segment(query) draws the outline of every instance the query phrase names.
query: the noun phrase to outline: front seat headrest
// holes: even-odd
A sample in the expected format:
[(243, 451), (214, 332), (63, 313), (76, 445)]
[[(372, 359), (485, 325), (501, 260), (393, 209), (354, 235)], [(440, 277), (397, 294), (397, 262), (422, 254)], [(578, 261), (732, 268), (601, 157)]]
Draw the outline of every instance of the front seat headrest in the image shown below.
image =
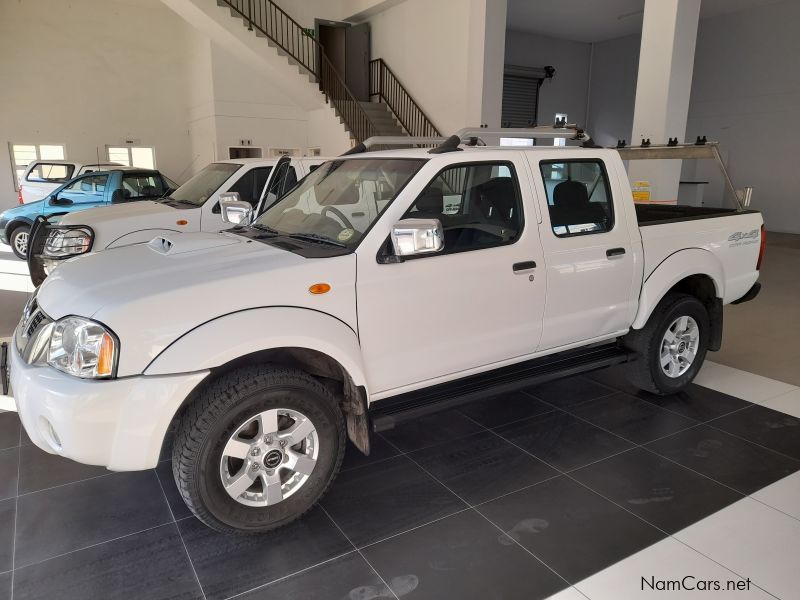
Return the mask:
[(553, 193), (553, 206), (560, 208), (574, 208), (588, 205), (590, 202), (586, 186), (582, 183), (577, 181), (568, 180), (562, 182), (555, 186)]
[(422, 193), (415, 203), (418, 211), (422, 213), (433, 214), (441, 214), (443, 210), (443, 193), (441, 189), (437, 187), (428, 187)]

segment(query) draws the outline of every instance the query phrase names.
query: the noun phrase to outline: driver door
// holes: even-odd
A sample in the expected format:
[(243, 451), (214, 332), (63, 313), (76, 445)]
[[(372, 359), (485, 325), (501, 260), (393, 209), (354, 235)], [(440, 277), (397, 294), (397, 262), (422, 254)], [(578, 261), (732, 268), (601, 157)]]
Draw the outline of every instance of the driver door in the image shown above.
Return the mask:
[(270, 173), (264, 186), (255, 209), (254, 218), (258, 217), (269, 208), (287, 191), (296, 184), (297, 180), (296, 171), (289, 156), (282, 156)]
[[(428, 173), (425, 187), (402, 203), (395, 201), (373, 230), (370, 245), (359, 246), (357, 289), (359, 334), (371, 395), (376, 399), (501, 366), (502, 362), (526, 357), (537, 351), (541, 335), (546, 285), (543, 255), (526, 164), (518, 152), (498, 152), (498, 160), (452, 164), (437, 173)], [(389, 238), (391, 228), (399, 219), (439, 219), (444, 231), (444, 248), (438, 252), (393, 260)]]
[(47, 204), (61, 212), (69, 212), (75, 210), (81, 210), (106, 204), (106, 188), (109, 182), (109, 173), (92, 174), (76, 179), (57, 194), (56, 200), (49, 200)]

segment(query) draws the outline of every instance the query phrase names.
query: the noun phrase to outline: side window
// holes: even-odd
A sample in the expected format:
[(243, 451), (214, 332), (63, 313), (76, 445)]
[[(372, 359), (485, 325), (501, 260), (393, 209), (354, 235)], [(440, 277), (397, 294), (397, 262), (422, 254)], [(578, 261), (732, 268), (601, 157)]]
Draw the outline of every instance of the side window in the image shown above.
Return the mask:
[(509, 163), (480, 163), (454, 166), (444, 170), (432, 180), (402, 218), (414, 218), (437, 219), (442, 223), (444, 234), (444, 254), (492, 247), (515, 242), (521, 230), (523, 223), (517, 178), (513, 166)]
[(66, 192), (82, 194), (88, 196), (102, 195), (105, 191), (108, 175), (93, 175), (78, 179), (64, 189), (63, 191)]
[(255, 209), (272, 167), (258, 167), (247, 171), (228, 191), (239, 193), (240, 200), (250, 203)]
[(74, 165), (55, 163), (43, 163), (39, 162), (31, 169), (26, 177), (26, 181), (37, 182), (58, 182), (62, 183), (70, 179), (74, 170)]
[(613, 205), (607, 173), (602, 161), (589, 159), (560, 161), (540, 161), (540, 169), (545, 187), (552, 230), (556, 236), (563, 237), (608, 232), (613, 228), (614, 222)]
[(122, 185), (123, 192), (125, 199), (158, 198), (162, 196), (166, 190), (163, 186), (161, 178), (155, 175), (137, 174), (129, 174), (123, 176)]
[(281, 197), (284, 193), (294, 187), (297, 182), (297, 176), (295, 166), (289, 166), (287, 167), (283, 167), (282, 172), (278, 172), (267, 193), (274, 195), (276, 199)]

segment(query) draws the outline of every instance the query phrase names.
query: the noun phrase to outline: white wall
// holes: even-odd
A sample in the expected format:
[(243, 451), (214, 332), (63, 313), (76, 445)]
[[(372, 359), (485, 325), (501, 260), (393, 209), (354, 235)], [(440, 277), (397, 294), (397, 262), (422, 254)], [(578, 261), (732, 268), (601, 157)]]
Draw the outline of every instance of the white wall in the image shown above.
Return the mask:
[[(469, 124), (467, 89), (469, 33), (470, 26), (468, 4), (463, 0), (407, 0), (370, 17), (372, 48), (372, 58), (383, 58), (436, 127), (444, 134), (456, 131)], [(478, 70), (483, 65), (471, 65)]]
[(538, 112), (539, 125), (551, 125), (557, 113), (567, 113), (570, 122), (581, 124), (586, 123), (586, 104), (588, 88), (591, 44), (559, 39), (536, 34), (508, 30), (506, 37), (505, 60), (507, 64), (540, 68), (550, 64), (556, 68), (556, 75), (551, 79), (545, 80), (540, 89)]
[(188, 78), (190, 55), (186, 50), (191, 44), (194, 32), (157, 0), (123, 0), (54, 2), (45, 0), (0, 1), (0, 99), (0, 208), (16, 205), (8, 143), (65, 143), (68, 158), (95, 162), (98, 150), (103, 160), (106, 144), (121, 144), (127, 139), (137, 140), (141, 145), (156, 147), (156, 165), (171, 177), (178, 178), (191, 164), (190, 141), (186, 124)]

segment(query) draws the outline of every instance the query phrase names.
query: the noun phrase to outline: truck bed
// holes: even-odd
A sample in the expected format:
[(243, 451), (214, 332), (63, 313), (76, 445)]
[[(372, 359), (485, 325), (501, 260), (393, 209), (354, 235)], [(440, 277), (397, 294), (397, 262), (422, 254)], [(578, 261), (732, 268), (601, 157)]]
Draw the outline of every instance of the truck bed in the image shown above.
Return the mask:
[(674, 205), (639, 203), (635, 203), (635, 207), (638, 222), (640, 226), (644, 226), (711, 218), (756, 213), (752, 210), (741, 210), (730, 208), (718, 208)]

